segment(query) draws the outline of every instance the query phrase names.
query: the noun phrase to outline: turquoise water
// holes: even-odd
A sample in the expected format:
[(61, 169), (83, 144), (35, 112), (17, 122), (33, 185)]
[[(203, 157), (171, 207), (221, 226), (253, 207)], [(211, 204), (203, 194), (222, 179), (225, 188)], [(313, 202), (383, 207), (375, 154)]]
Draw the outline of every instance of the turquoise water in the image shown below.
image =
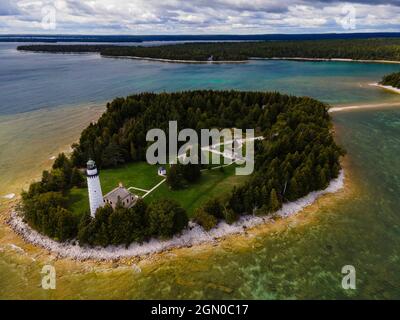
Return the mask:
[[(78, 263), (55, 262), (58, 272), (58, 288), (52, 292), (45, 292), (39, 288), (41, 266), (48, 258), (40, 258), (39, 250), (27, 246), (10, 236), (10, 231), (0, 223), (0, 298), (207, 298), (211, 299), (230, 298), (270, 299), (283, 298), (400, 298), (400, 121), (400, 109), (390, 108), (338, 112), (333, 114), (338, 141), (348, 150), (347, 165), (351, 180), (351, 196), (334, 198), (322, 203), (307, 223), (294, 223), (280, 230), (257, 236), (252, 240), (244, 240), (234, 246), (226, 244), (210, 252), (196, 249), (196, 258), (171, 255), (153, 266), (144, 266), (140, 274), (128, 267), (123, 267), (101, 271), (83, 267)], [(342, 104), (400, 103), (400, 96), (367, 85), (379, 80), (383, 74), (399, 70), (399, 65), (325, 62), (254, 61), (247, 64), (229, 65), (190, 65), (115, 59), (103, 59), (95, 55), (53, 55), (14, 52), (13, 44), (0, 45), (0, 89), (3, 95), (0, 110), (0, 194), (15, 190), (6, 188), (15, 181), (16, 188), (25, 182), (24, 175), (33, 176), (48, 164), (45, 160), (59, 148), (58, 144), (68, 144), (78, 136), (80, 131), (93, 117), (92, 113), (101, 112), (104, 101), (134, 92), (145, 91), (168, 91), (204, 88), (224, 88), (258, 90), (276, 90), (298, 95), (309, 95), (335, 105)], [(352, 264), (357, 269), (357, 289), (352, 292), (341, 289), (341, 267)], [(26, 253), (11, 248), (8, 244), (16, 242)], [(43, 163), (35, 165), (41, 158)]]
[[(145, 297), (212, 298), (291, 299), (331, 299), (354, 298), (379, 299), (400, 298), (400, 192), (400, 110), (350, 112), (335, 115), (335, 123), (340, 129), (339, 139), (349, 152), (352, 181), (359, 189), (348, 199), (343, 199), (320, 206), (314, 220), (308, 224), (293, 226), (282, 232), (273, 233), (255, 240), (251, 250), (243, 250), (239, 252), (228, 247), (208, 258), (209, 268), (201, 272), (193, 273), (199, 263), (191, 261), (185, 261), (176, 265), (169, 263), (149, 278), (143, 277), (140, 284), (131, 288), (151, 288), (153, 283), (157, 283), (164, 291), (146, 292)], [(346, 291), (341, 288), (341, 268), (345, 265), (353, 265), (356, 269), (357, 289)], [(177, 279), (190, 279), (194, 283), (205, 286), (203, 290), (191, 290), (190, 286), (177, 285)], [(125, 298), (141, 297), (133, 291), (124, 295)], [(225, 292), (227, 287), (232, 292)]]

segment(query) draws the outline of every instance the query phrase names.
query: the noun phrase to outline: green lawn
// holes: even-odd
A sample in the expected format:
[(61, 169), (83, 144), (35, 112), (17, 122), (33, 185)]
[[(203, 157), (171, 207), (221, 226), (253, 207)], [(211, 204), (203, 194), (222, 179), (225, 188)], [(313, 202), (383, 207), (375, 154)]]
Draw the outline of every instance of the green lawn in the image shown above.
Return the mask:
[(145, 198), (147, 201), (151, 201), (164, 198), (168, 198), (173, 199), (180, 203), (187, 211), (189, 216), (192, 216), (194, 210), (203, 204), (204, 202), (213, 197), (218, 196), (231, 190), (236, 185), (243, 183), (247, 177), (243, 176), (236, 176), (235, 174), (234, 165), (227, 167), (226, 166), (223, 171), (218, 170), (220, 169), (203, 171), (200, 180), (193, 184), (189, 185), (183, 189), (174, 191), (169, 189), (168, 185), (166, 183), (162, 184), (159, 188)]
[[(182, 205), (187, 211), (190, 217), (195, 209), (209, 199), (227, 192), (233, 188), (233, 186), (243, 183), (247, 176), (235, 176), (235, 165), (227, 167), (222, 171), (218, 169), (204, 171), (199, 181), (194, 184), (189, 185), (185, 188), (181, 190), (173, 191), (169, 189), (166, 183), (162, 184), (159, 188), (145, 198), (145, 202), (166, 198), (174, 199)], [(126, 187), (136, 187), (144, 189), (150, 189), (163, 179), (157, 175), (157, 165), (150, 165), (144, 162), (136, 162), (115, 169), (101, 170), (100, 177), (103, 194), (105, 194), (117, 186), (120, 181)], [(86, 188), (82, 189), (74, 188), (70, 191), (69, 202), (69, 209), (79, 215), (89, 210), (88, 196)], [(143, 192), (136, 190), (130, 190), (137, 195), (143, 195)]]

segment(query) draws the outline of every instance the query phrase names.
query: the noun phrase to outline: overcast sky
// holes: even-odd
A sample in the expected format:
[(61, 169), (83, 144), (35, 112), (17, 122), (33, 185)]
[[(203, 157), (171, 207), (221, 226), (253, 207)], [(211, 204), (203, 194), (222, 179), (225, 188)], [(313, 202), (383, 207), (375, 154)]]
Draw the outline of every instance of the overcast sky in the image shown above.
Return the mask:
[(400, 0), (352, 0), (345, 2), (333, 0), (174, 0), (0, 0), (0, 33), (49, 33), (90, 34), (238, 34), (344, 32), (400, 31)]

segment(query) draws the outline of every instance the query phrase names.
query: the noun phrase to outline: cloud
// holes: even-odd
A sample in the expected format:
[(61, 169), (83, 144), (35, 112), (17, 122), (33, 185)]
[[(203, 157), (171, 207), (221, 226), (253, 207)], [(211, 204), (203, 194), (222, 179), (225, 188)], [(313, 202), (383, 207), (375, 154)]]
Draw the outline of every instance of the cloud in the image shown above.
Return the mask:
[(1, 0), (0, 7), (0, 24), (4, 26), (0, 32), (5, 33), (44, 33), (41, 22), (43, 18), (43, 8), (50, 6), (55, 8), (57, 26), (54, 33), (125, 34), (164, 34), (168, 33), (179, 34), (234, 33), (287, 33), (320, 32), (344, 32), (341, 22), (346, 13), (342, 10), (344, 5), (349, 4), (354, 6), (357, 22), (357, 29), (352, 31), (392, 31), (399, 30), (400, 0), (352, 0), (348, 1), (326, 0), (183, 0), (14, 0)]
[[(340, 3), (345, 4), (343, 3), (350, 4), (356, 4), (375, 5), (385, 5), (400, 6), (400, 1), (398, 0), (354, 0), (346, 1), (328, 0), (318, 0), (314, 2), (319, 2), (325, 4)], [(308, 1), (311, 3), (312, 3), (312, 1)]]
[(1, 0), (0, 5), (0, 17), (3, 16), (8, 16), (17, 15), (19, 12), (18, 8), (12, 0)]

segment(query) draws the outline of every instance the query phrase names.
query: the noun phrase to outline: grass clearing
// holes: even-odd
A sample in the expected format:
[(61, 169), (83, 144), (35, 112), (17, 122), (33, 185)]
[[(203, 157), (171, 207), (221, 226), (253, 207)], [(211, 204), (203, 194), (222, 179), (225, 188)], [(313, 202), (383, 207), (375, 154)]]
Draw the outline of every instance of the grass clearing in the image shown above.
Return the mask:
[[(194, 210), (211, 198), (229, 192), (236, 185), (243, 183), (249, 176), (235, 176), (235, 164), (221, 169), (203, 171), (200, 179), (195, 183), (189, 185), (183, 189), (174, 191), (169, 189), (168, 185), (164, 183), (145, 198), (146, 203), (153, 201), (167, 198), (175, 200), (180, 203), (187, 211), (190, 218), (193, 214)], [(126, 188), (135, 187), (149, 190), (164, 179), (157, 174), (158, 165), (150, 165), (144, 162), (135, 162), (113, 169), (100, 170), (100, 178), (103, 194), (107, 193), (116, 187), (121, 181)], [(70, 190), (68, 208), (76, 214), (80, 215), (85, 212), (89, 211), (88, 193), (86, 188), (79, 189), (74, 188)], [(144, 195), (144, 191), (135, 190), (131, 190), (131, 192), (140, 196)]]
[(233, 189), (233, 187), (243, 183), (248, 177), (246, 176), (239, 176), (235, 175), (235, 165), (221, 169), (203, 171), (200, 179), (196, 183), (188, 185), (186, 188), (179, 190), (170, 190), (167, 184), (163, 184), (151, 194), (146, 197), (146, 201), (151, 201), (164, 198), (167, 198), (175, 200), (181, 204), (187, 211), (190, 218), (193, 214), (195, 209), (201, 206), (205, 202), (210, 199), (228, 192)]

